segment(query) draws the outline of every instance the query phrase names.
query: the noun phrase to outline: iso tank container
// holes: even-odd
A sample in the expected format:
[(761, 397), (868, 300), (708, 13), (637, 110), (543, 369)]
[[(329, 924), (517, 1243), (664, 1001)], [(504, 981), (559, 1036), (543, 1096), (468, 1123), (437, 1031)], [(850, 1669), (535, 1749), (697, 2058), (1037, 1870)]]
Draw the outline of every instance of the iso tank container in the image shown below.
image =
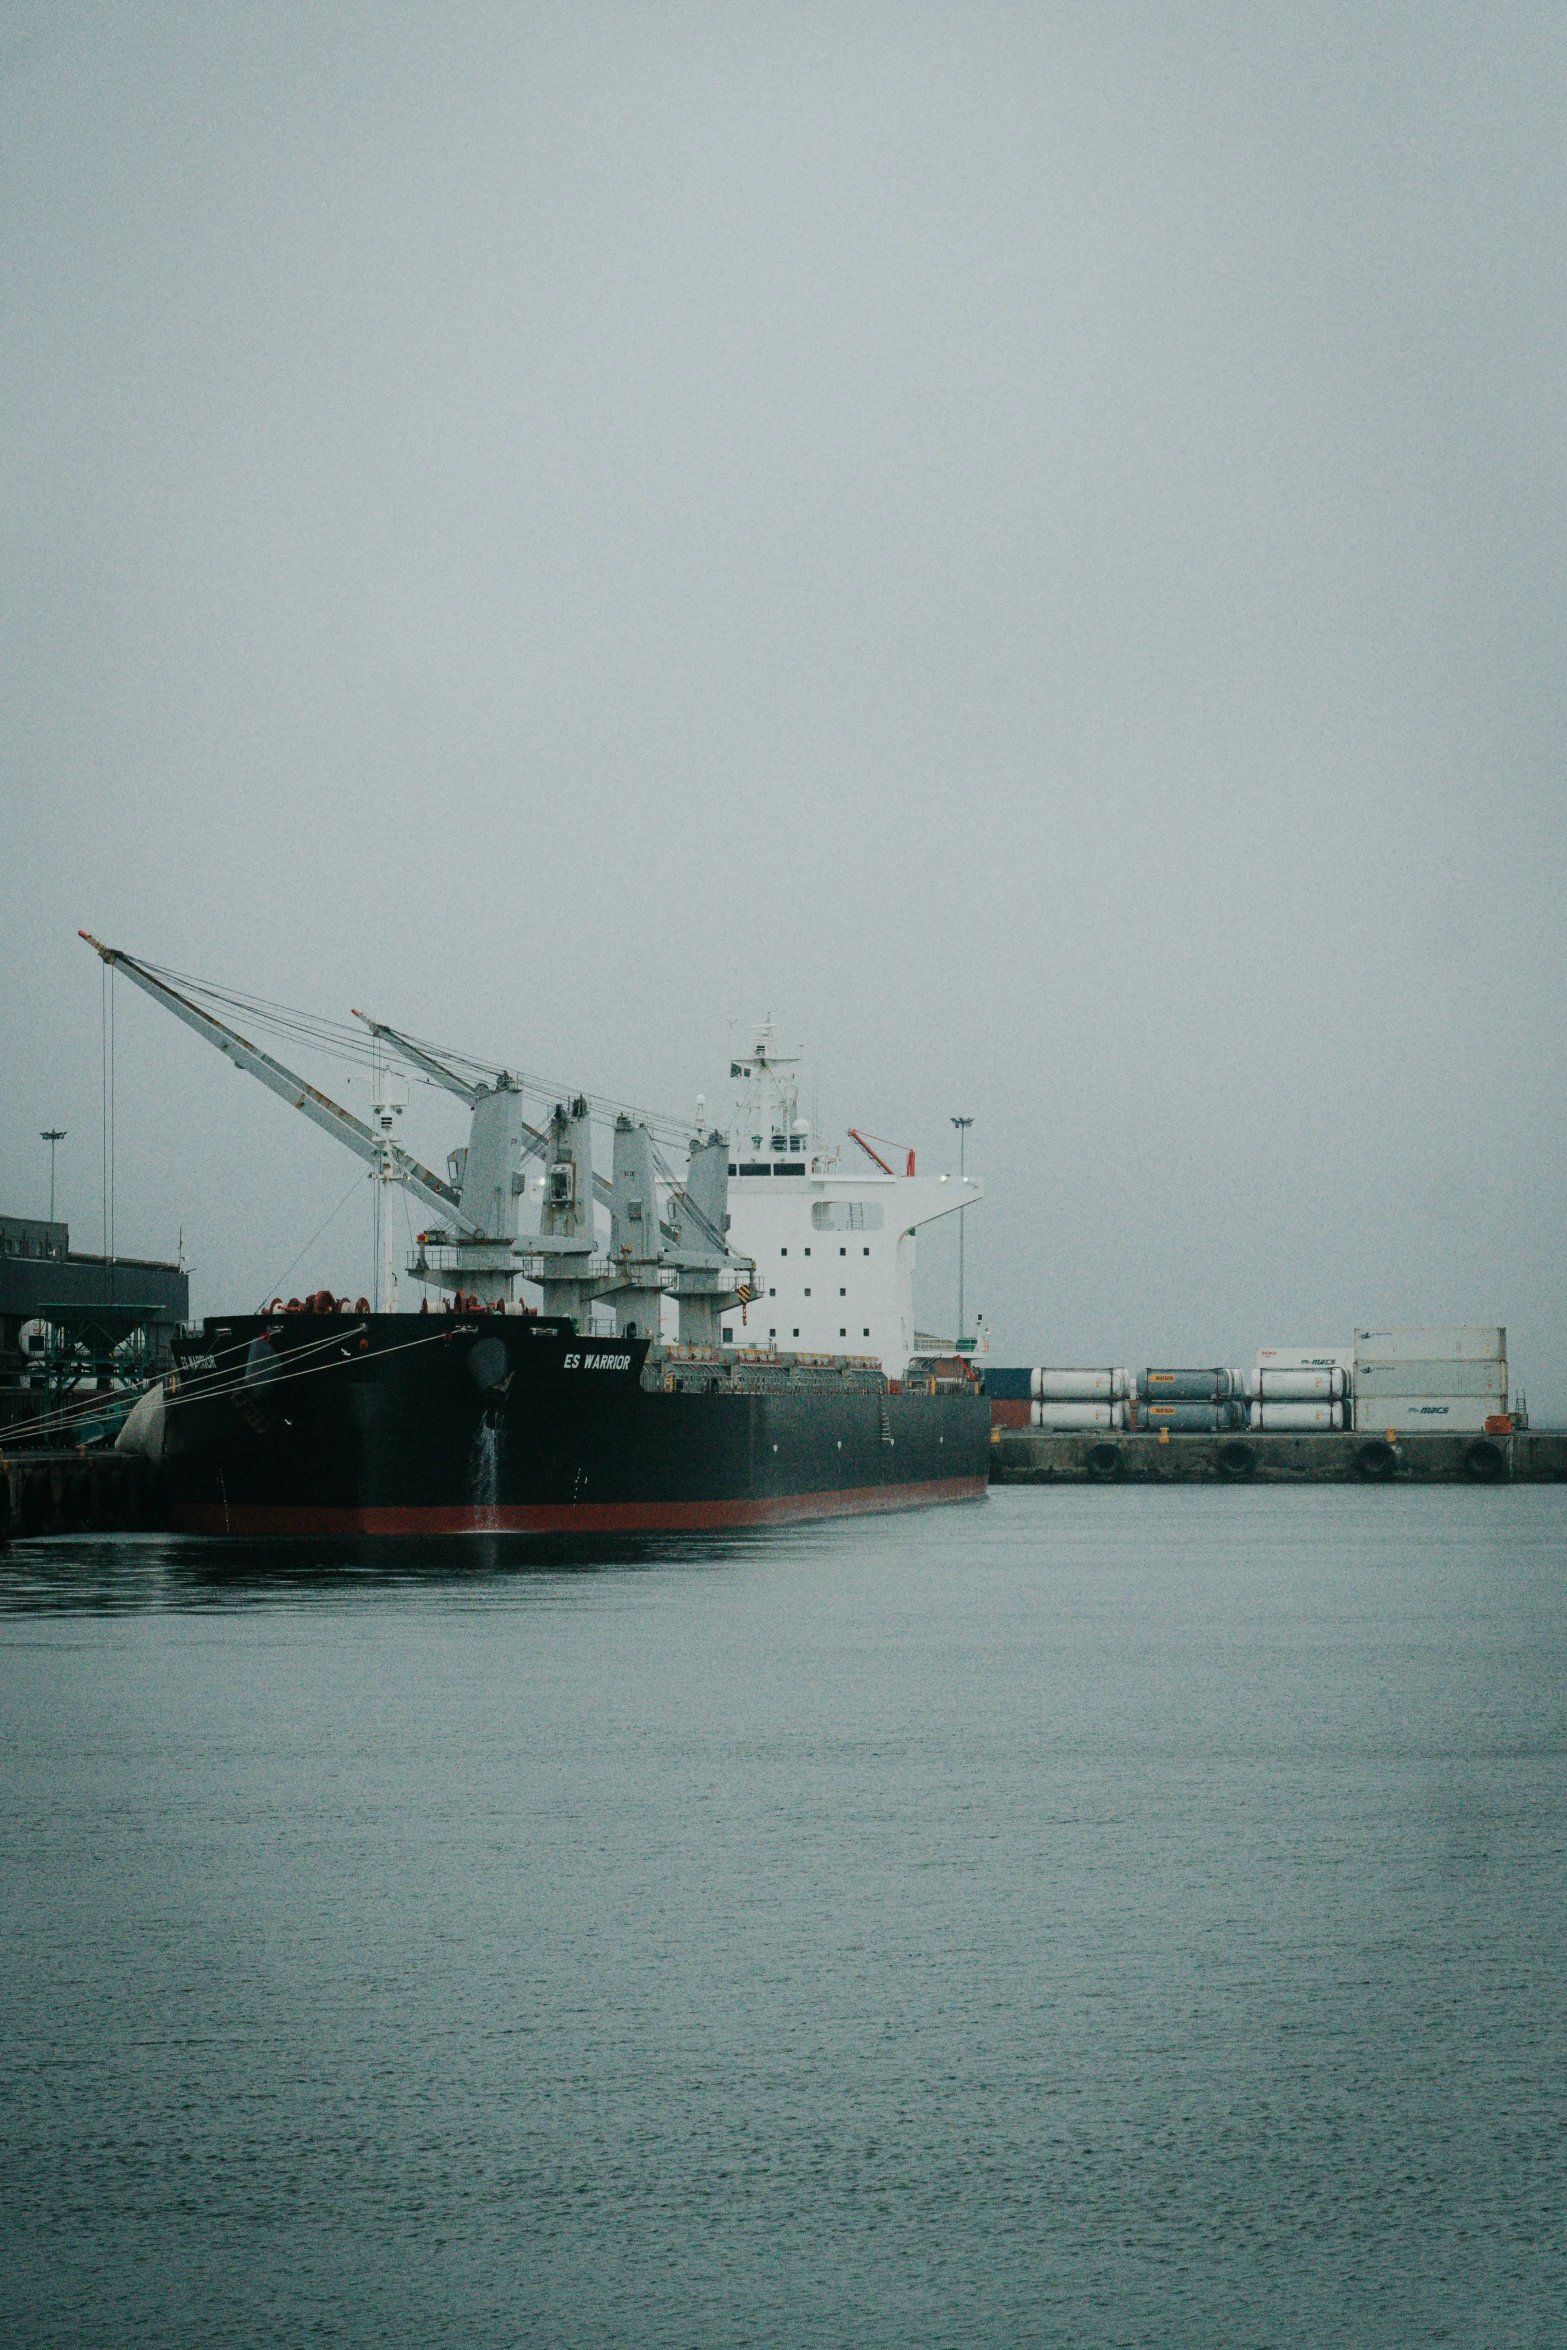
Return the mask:
[(1341, 1401), (1254, 1401), (1250, 1407), (1250, 1424), (1254, 1431), (1329, 1431), (1343, 1429), (1345, 1422), (1345, 1406)]
[(1141, 1423), (1150, 1431), (1168, 1431), (1178, 1433), (1213, 1434), (1246, 1427), (1248, 1423), (1248, 1408), (1245, 1404), (1225, 1400), (1207, 1404), (1194, 1401), (1154, 1402), (1141, 1406)]
[(1137, 1384), (1138, 1398), (1145, 1403), (1178, 1402), (1223, 1402), (1240, 1390), (1241, 1375), (1226, 1369), (1149, 1368), (1140, 1374)]
[(1508, 1368), (1505, 1360), (1447, 1359), (1425, 1361), (1361, 1362), (1356, 1374), (1356, 1394), (1361, 1400), (1388, 1396), (1465, 1398), (1490, 1397), (1492, 1411), (1504, 1409), (1508, 1383)]
[(1379, 1433), (1484, 1434), (1487, 1420), (1504, 1409), (1494, 1397), (1358, 1397), (1355, 1406), (1356, 1432)]
[(1117, 1402), (1127, 1399), (1132, 1391), (1129, 1372), (1122, 1368), (1053, 1368), (1040, 1366), (1032, 1370), (1030, 1392), (1034, 1400), (1044, 1402)]
[(1347, 1390), (1347, 1379), (1343, 1369), (1337, 1365), (1323, 1368), (1291, 1370), (1260, 1368), (1247, 1376), (1246, 1392), (1254, 1402), (1283, 1404), (1343, 1401)]
[(1124, 1429), (1127, 1424), (1127, 1407), (1123, 1401), (1094, 1402), (1083, 1400), (1047, 1400), (1032, 1403), (1029, 1408), (1031, 1426), (1047, 1432)]
[(1504, 1327), (1448, 1327), (1440, 1328), (1376, 1330), (1357, 1329), (1354, 1334), (1356, 1366), (1369, 1362), (1502, 1361), (1506, 1359), (1506, 1332)]

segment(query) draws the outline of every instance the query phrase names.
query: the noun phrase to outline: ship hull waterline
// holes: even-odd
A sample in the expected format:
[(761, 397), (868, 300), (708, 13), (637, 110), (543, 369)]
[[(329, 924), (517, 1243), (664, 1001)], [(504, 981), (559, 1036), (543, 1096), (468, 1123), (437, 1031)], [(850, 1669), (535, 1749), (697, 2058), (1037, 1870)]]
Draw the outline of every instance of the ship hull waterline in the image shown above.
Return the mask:
[(539, 1317), (227, 1316), (177, 1349), (178, 1370), (167, 1408), (163, 1465), (169, 1521), (176, 1530), (210, 1537), (503, 1536), (544, 1539), (732, 1531), (981, 1500), (988, 1489), (989, 1407), (975, 1394), (891, 1394), (871, 1377), (847, 1384), (826, 1370), (679, 1361), (647, 1367), (647, 1340), (588, 1338)]

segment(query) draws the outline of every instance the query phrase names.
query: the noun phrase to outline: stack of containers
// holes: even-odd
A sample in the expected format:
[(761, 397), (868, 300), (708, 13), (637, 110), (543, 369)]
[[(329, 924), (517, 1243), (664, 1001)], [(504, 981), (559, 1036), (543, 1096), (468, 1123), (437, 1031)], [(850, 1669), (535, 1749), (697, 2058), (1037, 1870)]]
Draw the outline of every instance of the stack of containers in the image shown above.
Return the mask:
[(984, 1367), (985, 1390), (989, 1401), (992, 1428), (1026, 1428), (1030, 1423), (1031, 1384), (1034, 1374), (1030, 1367), (1019, 1368), (994, 1366), (987, 1363)]
[(1031, 1372), (1030, 1426), (1056, 1432), (1123, 1429), (1128, 1425), (1128, 1404), (1132, 1382), (1125, 1368), (1088, 1369), (1040, 1367)]
[(1346, 1427), (1349, 1413), (1351, 1355), (1329, 1348), (1301, 1349), (1261, 1348), (1256, 1370), (1248, 1375), (1247, 1394), (1250, 1401), (1250, 1424), (1255, 1431), (1334, 1431)]
[(1145, 1428), (1183, 1433), (1217, 1433), (1249, 1425), (1245, 1372), (1224, 1368), (1148, 1368), (1140, 1374), (1137, 1385), (1140, 1422)]
[(1509, 1426), (1505, 1327), (1458, 1327), (1432, 1329), (1356, 1330), (1354, 1364), (1355, 1420), (1357, 1431), (1397, 1435), (1410, 1432), (1503, 1433)]

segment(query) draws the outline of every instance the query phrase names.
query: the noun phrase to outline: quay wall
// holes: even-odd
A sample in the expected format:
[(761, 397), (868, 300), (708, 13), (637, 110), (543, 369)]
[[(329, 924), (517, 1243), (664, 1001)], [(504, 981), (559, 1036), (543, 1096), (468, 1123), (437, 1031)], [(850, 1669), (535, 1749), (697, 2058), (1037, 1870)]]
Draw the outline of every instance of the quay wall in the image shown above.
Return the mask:
[(992, 1430), (991, 1482), (995, 1484), (1140, 1481), (1427, 1483), (1493, 1483), (1567, 1480), (1567, 1431), (1525, 1431), (1494, 1439), (1469, 1435), (1402, 1434), (1393, 1442), (1361, 1432), (1250, 1433), (1160, 1436), (1153, 1431), (1067, 1433), (999, 1428)]
[(20, 1450), (0, 1455), (0, 1543), (15, 1537), (74, 1532), (122, 1532), (158, 1529), (164, 1522), (160, 1473), (144, 1457), (104, 1449), (91, 1451)]

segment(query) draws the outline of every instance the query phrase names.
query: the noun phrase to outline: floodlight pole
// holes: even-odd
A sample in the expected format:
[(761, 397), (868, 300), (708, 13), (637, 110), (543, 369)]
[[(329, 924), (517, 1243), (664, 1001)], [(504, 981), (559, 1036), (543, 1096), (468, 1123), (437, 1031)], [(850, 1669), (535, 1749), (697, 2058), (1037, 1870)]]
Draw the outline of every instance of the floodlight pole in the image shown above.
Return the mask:
[[(965, 1332), (965, 1228), (966, 1204), (959, 1209), (959, 1254), (958, 1321), (957, 1337), (960, 1349)], [(964, 1182), (966, 1167), (966, 1133), (974, 1122), (973, 1117), (953, 1116), (950, 1121), (958, 1131), (960, 1144), (960, 1188)]]
[(40, 1138), (50, 1145), (50, 1173), (49, 1222), (54, 1223), (56, 1188), (55, 1182), (56, 1150), (58, 1142), (66, 1138), (67, 1130), (40, 1130)]

